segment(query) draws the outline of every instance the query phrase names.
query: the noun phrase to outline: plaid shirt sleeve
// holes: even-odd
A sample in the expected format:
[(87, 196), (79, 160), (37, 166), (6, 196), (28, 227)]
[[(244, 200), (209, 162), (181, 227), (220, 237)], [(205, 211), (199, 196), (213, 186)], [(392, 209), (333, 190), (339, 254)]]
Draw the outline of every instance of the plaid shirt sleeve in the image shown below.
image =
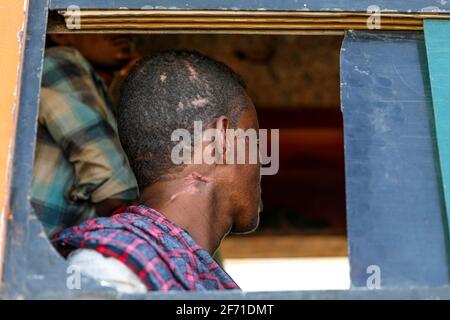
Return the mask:
[(51, 58), (46, 60), (43, 87), (41, 91), (41, 100), (39, 116), (39, 121), (48, 131), (56, 143), (60, 146), (69, 162), (73, 164), (75, 180), (68, 197), (73, 201), (89, 201), (97, 203), (109, 198), (132, 200), (137, 198), (137, 185), (119, 141), (114, 117), (98, 89), (98, 85), (89, 70), (67, 60), (63, 62)]

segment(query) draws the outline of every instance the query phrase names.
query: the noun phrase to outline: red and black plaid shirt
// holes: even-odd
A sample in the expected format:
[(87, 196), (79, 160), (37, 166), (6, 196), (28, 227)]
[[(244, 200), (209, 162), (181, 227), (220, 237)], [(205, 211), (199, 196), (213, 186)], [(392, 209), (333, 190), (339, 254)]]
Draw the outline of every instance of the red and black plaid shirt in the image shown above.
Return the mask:
[(89, 220), (77, 226), (65, 230), (55, 235), (52, 239), (52, 243), (63, 256), (67, 256), (71, 251), (80, 248), (93, 249), (108, 257), (113, 257), (124, 263), (139, 277), (149, 290), (159, 290), (163, 291), (176, 290), (211, 290), (240, 289), (230, 277), (214, 260), (209, 253), (198, 245), (186, 231), (175, 225), (158, 212), (145, 206), (129, 206), (121, 212), (108, 218), (98, 218)]

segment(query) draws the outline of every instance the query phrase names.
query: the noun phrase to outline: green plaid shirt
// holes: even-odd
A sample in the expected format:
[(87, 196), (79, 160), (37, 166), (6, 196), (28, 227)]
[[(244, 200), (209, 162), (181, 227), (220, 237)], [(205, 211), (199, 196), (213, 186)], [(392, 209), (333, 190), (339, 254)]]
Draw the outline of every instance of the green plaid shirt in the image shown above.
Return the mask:
[(31, 202), (48, 235), (52, 234), (94, 216), (95, 214), (94, 204), (109, 198), (128, 200), (135, 200), (138, 194), (136, 181), (118, 139), (116, 123), (109, 94), (105, 85), (88, 62), (77, 50), (66, 47), (56, 47), (46, 51), (44, 63), (41, 94)]

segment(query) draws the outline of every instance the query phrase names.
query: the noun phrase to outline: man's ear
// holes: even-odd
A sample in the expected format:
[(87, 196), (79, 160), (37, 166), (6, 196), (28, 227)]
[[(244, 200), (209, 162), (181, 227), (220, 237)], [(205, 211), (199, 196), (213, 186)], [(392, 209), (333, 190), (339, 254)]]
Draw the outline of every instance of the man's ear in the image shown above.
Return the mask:
[(229, 121), (227, 117), (221, 116), (213, 122), (204, 130), (202, 134), (203, 138), (202, 149), (202, 161), (206, 164), (223, 164), (227, 163), (227, 152), (229, 147), (227, 141), (227, 130), (229, 126)]
[(203, 160), (208, 164), (222, 164), (226, 163), (227, 141), (226, 136), (227, 130), (229, 126), (229, 121), (227, 117), (221, 116), (209, 125), (207, 130), (203, 133), (203, 138), (207, 145), (203, 152)]
[(227, 140), (226, 134), (228, 129), (229, 129), (229, 119), (224, 116), (220, 116), (216, 121), (216, 127), (217, 133), (216, 137), (217, 141), (216, 146), (217, 151), (220, 152), (220, 156), (223, 160), (222, 164), (223, 163), (227, 163), (227, 150), (230, 146), (228, 145)]

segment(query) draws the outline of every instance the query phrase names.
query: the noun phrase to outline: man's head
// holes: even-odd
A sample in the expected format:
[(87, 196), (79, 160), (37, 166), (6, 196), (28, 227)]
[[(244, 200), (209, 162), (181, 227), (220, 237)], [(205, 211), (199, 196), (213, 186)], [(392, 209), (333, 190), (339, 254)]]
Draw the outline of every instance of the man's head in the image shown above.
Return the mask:
[(118, 70), (128, 63), (132, 56), (132, 40), (129, 35), (119, 34), (50, 34), (50, 39), (55, 45), (68, 46), (75, 48), (90, 62), (95, 66), (101, 68), (105, 68)]
[(194, 173), (204, 177), (213, 184), (218, 201), (228, 204), (228, 213), (233, 220), (232, 232), (247, 232), (252, 230), (258, 225), (260, 194), (260, 169), (259, 162), (255, 164), (208, 164), (204, 163), (198, 164), (176, 165), (171, 158), (172, 150), (177, 143), (171, 140), (172, 133), (178, 129), (184, 129), (193, 134), (195, 121), (201, 121), (204, 129), (214, 129), (222, 134), (215, 138), (221, 140), (222, 154), (227, 154), (226, 133), (228, 129), (258, 129), (258, 123), (254, 106), (246, 93), (243, 81), (229, 68), (221, 63), (195, 52), (185, 51), (169, 51), (141, 61), (137, 64), (124, 83), (118, 115), (118, 123), (120, 139), (137, 179), (141, 192), (154, 184), (169, 180), (181, 180)]

